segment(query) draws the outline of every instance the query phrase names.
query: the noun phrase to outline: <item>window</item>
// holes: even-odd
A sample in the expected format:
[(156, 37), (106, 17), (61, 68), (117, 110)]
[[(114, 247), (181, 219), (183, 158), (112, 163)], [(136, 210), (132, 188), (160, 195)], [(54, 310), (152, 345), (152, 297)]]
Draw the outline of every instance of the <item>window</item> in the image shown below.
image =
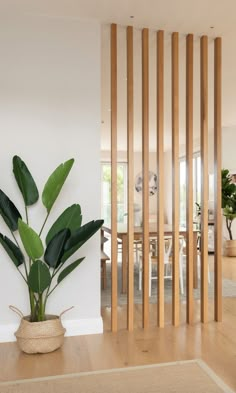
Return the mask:
[(201, 200), (201, 160), (200, 153), (199, 153), (194, 157), (193, 162), (193, 171), (194, 169), (193, 176), (193, 180), (195, 185), (194, 190), (194, 201), (200, 204)]
[[(180, 176), (180, 226), (182, 227), (186, 227), (186, 157), (182, 157), (179, 162)], [(199, 205), (200, 204), (201, 198), (201, 161), (200, 152), (198, 152), (194, 154), (193, 161), (193, 200), (194, 204), (193, 206), (194, 212), (195, 216), (197, 212), (196, 207), (196, 201)]]
[(180, 177), (180, 226), (182, 227), (186, 227), (186, 161), (185, 159), (181, 159), (179, 163)]
[[(125, 223), (125, 215), (127, 211), (127, 163), (118, 163), (117, 166), (117, 219), (118, 223)], [(102, 195), (101, 194), (102, 216), (105, 224), (110, 225), (111, 223), (111, 163), (102, 163), (101, 167), (102, 187), (101, 189)]]

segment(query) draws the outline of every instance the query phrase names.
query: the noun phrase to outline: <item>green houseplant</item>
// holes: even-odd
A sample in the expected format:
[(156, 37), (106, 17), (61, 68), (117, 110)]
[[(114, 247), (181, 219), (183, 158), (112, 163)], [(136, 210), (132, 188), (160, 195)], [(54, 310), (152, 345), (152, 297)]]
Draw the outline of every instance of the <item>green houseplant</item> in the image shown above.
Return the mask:
[(11, 238), (0, 233), (0, 242), (26, 284), (29, 297), (30, 315), (26, 318), (35, 328), (36, 324), (47, 320), (46, 309), (48, 299), (61, 282), (78, 267), (85, 257), (77, 258), (72, 261), (68, 261), (71, 256), (90, 238), (96, 233), (103, 224), (103, 220), (94, 220), (82, 225), (82, 218), (80, 204), (74, 204), (66, 209), (52, 225), (45, 237), (45, 244), (42, 239), (43, 230), (48, 219), (52, 208), (74, 163), (73, 158), (58, 166), (48, 179), (44, 187), (42, 194), (42, 203), (46, 209), (45, 216), (41, 229), (38, 234), (34, 229), (30, 227), (28, 210), (30, 206), (35, 204), (39, 199), (39, 193), (35, 182), (27, 166), (18, 156), (13, 156), (13, 172), (24, 201), (25, 219), (23, 219), (21, 214), (15, 205), (4, 192), (0, 189), (0, 214), (5, 222), (10, 232)]
[(236, 216), (236, 185), (232, 181), (230, 173), (228, 169), (222, 169), (222, 201), (223, 215), (225, 216), (227, 231), (228, 229), (229, 240), (226, 240), (226, 250), (228, 256), (236, 256), (236, 240), (233, 239), (232, 228), (232, 224)]

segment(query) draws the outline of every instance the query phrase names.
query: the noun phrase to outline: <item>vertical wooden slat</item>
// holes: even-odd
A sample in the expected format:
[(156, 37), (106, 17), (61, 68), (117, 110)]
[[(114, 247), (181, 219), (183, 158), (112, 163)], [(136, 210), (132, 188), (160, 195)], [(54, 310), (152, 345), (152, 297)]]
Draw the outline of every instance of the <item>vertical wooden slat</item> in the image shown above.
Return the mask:
[(117, 332), (117, 28), (116, 24), (112, 24), (111, 27), (111, 260), (112, 264), (111, 281), (112, 290), (111, 297), (111, 328), (113, 332)]
[(219, 37), (214, 40), (214, 158), (215, 174), (214, 178), (215, 186), (214, 198), (215, 224), (215, 291), (215, 301), (214, 316), (216, 321), (222, 321), (222, 228), (221, 205), (221, 151), (222, 147), (221, 124), (221, 100), (222, 90), (221, 86), (222, 70), (222, 39)]
[(193, 323), (193, 34), (188, 34), (186, 41), (186, 230), (187, 234), (186, 255), (187, 269), (186, 274), (187, 308), (187, 321), (189, 324)]
[(133, 27), (129, 26), (127, 29), (127, 135), (128, 157), (128, 294), (127, 317), (127, 326), (129, 331), (133, 331), (134, 313), (134, 255), (133, 251), (134, 233), (134, 211), (133, 207), (134, 199), (134, 179), (133, 181), (134, 173), (133, 167), (134, 165), (133, 137)]
[(201, 320), (204, 324), (208, 319), (208, 40), (207, 36), (202, 36), (201, 39), (200, 69), (201, 89), (200, 96), (201, 94)]
[(157, 216), (158, 218), (157, 228), (158, 256), (158, 308), (157, 313), (158, 319), (157, 323), (159, 327), (164, 327), (164, 31), (158, 31), (157, 34), (157, 162), (158, 184)]
[(127, 256), (128, 250), (128, 234), (122, 236), (122, 291), (121, 289), (122, 294), (127, 294), (127, 280), (128, 262), (128, 254)]
[(173, 240), (173, 248), (172, 271), (172, 322), (174, 326), (179, 326), (179, 37), (177, 32), (172, 33), (172, 218)]
[[(201, 178), (202, 182), (201, 197), (201, 321), (205, 323), (208, 319), (208, 38), (204, 35), (201, 39), (201, 65), (200, 69), (201, 97)], [(179, 40), (178, 33), (172, 33), (172, 176), (172, 193), (173, 257), (172, 306), (172, 322), (176, 327), (179, 323), (179, 175)], [(143, 29), (142, 34), (142, 146), (143, 190), (143, 328), (149, 327), (149, 113), (149, 29)], [(164, 239), (164, 158), (163, 154), (164, 148), (164, 32), (160, 30), (157, 34), (157, 156), (158, 178), (158, 222), (157, 226), (158, 254), (158, 326), (164, 326), (164, 265), (163, 261)], [(193, 34), (188, 34), (186, 42), (186, 123), (187, 203), (187, 323), (193, 323), (193, 270), (194, 248), (193, 219), (193, 192), (192, 188), (193, 178)], [(214, 159), (215, 171), (215, 320), (220, 321), (222, 317), (222, 289), (221, 280), (222, 276), (221, 253), (221, 107), (221, 39), (217, 37), (215, 41), (214, 64)], [(134, 268), (133, 245), (134, 235), (133, 192), (134, 184), (133, 177), (134, 153), (133, 140), (134, 136), (133, 125), (133, 28), (129, 26), (127, 30), (127, 132), (128, 154), (128, 271), (128, 291), (127, 324), (129, 330), (133, 330), (134, 314)], [(112, 166), (111, 209), (111, 225), (112, 239), (111, 248), (112, 270), (112, 306), (111, 321), (112, 331), (117, 331), (117, 218), (117, 26), (112, 23), (111, 28), (111, 162)]]
[(142, 215), (143, 223), (143, 281), (143, 327), (146, 328), (149, 326), (149, 30), (145, 28), (142, 31), (142, 164), (143, 186), (143, 217)]

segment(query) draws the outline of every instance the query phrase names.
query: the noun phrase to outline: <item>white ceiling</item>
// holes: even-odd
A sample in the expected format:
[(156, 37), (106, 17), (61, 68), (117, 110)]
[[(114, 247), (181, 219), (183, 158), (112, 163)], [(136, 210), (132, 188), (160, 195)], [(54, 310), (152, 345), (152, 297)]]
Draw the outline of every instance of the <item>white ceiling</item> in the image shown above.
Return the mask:
[[(135, 39), (134, 46), (136, 66), (136, 91), (140, 92), (140, 47), (139, 43), (141, 28), (146, 27), (150, 28), (150, 55), (151, 59), (155, 45), (154, 30), (163, 29), (166, 33), (166, 59), (168, 64), (170, 44), (170, 32), (175, 31), (180, 32), (180, 93), (183, 97), (181, 102), (180, 115), (180, 131), (183, 139), (184, 127), (184, 59), (181, 53), (184, 53), (184, 38), (187, 33), (195, 33), (196, 61), (195, 71), (197, 74), (199, 66), (198, 52), (199, 38), (202, 34), (206, 34), (210, 37), (209, 48), (209, 90), (213, 82), (212, 65), (212, 59), (213, 37), (218, 36), (223, 36), (223, 105), (222, 122), (224, 127), (236, 127), (236, 25), (235, 21), (236, 9), (236, 0), (230, 0), (177, 0), (97, 0), (0, 0), (0, 14), (21, 15), (19, 14), (45, 16), (51, 18), (66, 18), (70, 19), (81, 18), (95, 19), (103, 24), (102, 37), (102, 122), (103, 150), (109, 146), (110, 121), (109, 86), (109, 68), (108, 64), (109, 52), (109, 23), (116, 23), (120, 25), (118, 34), (119, 66), (120, 70), (118, 76), (120, 91), (118, 120), (121, 150), (125, 148), (124, 139), (126, 125), (125, 112), (125, 105), (126, 99), (124, 97), (126, 74), (124, 58), (125, 44), (125, 31), (124, 26), (132, 24), (135, 28)], [(136, 149), (140, 147), (141, 129), (140, 124), (141, 118), (140, 112), (141, 106), (139, 94), (135, 95), (136, 114), (135, 118), (136, 142)], [(150, 85), (150, 134), (155, 128), (155, 97), (154, 83)], [(196, 75), (195, 104), (195, 119), (194, 123), (196, 138), (199, 134), (199, 86), (198, 79)], [(169, 92), (165, 97), (166, 109), (166, 149), (170, 143), (170, 117)], [(170, 91), (170, 70), (167, 66), (165, 81), (166, 91)], [(150, 77), (155, 79), (155, 64), (150, 61)], [(210, 107), (209, 129), (212, 130), (212, 111)], [(156, 143), (151, 134), (151, 145)], [(210, 103), (213, 97), (210, 92)]]
[[(223, 39), (222, 80), (222, 119), (223, 133), (225, 128), (236, 129), (236, 47), (236, 31), (232, 33), (226, 32), (222, 35)], [(127, 151), (126, 98), (126, 30), (124, 26), (118, 25), (118, 32), (118, 150)], [(110, 50), (110, 25), (105, 24), (102, 28), (102, 150), (110, 150), (110, 70), (109, 66)], [(142, 125), (141, 86), (141, 28), (134, 27), (134, 126), (135, 138), (134, 145), (136, 151), (140, 151), (142, 143), (141, 129)], [(150, 138), (149, 145), (150, 151), (156, 151), (156, 36), (156, 29), (150, 29), (149, 34), (149, 131)], [(164, 142), (165, 150), (171, 149), (171, 36), (171, 32), (165, 30), (165, 74), (164, 89), (165, 93), (164, 106), (164, 124), (165, 136)], [(186, 115), (185, 111), (186, 67), (186, 32), (179, 34), (179, 119), (180, 144), (185, 145)], [(202, 34), (194, 33), (194, 129), (195, 149), (199, 150), (200, 130), (200, 38)], [(215, 28), (204, 32), (209, 38), (208, 72), (209, 76), (208, 90), (209, 98), (209, 121), (208, 126), (209, 132), (213, 132), (214, 121), (214, 38), (221, 34), (215, 34)]]
[(93, 18), (97, 19), (103, 23), (109, 23), (113, 22), (124, 25), (130, 24), (130, 15), (136, 17), (131, 21), (138, 27), (160, 28), (168, 31), (190, 32), (202, 34), (210, 32), (210, 26), (214, 26), (217, 34), (222, 34), (236, 32), (235, 20), (236, 8), (235, 0), (214, 0), (158, 0), (99, 0), (0, 0), (0, 7), (2, 11), (8, 11), (12, 13), (29, 13), (45, 15), (53, 17), (84, 18)]

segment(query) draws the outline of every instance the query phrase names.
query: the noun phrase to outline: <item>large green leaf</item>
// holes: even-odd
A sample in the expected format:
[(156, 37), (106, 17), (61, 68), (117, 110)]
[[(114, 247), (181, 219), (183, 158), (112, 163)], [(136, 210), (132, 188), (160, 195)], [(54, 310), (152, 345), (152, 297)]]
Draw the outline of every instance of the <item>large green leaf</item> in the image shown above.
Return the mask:
[(98, 220), (94, 221), (94, 220), (86, 224), (81, 227), (71, 235), (65, 246), (65, 252), (62, 258), (62, 262), (64, 262), (72, 255), (90, 238), (100, 229), (103, 224), (104, 220)]
[(57, 281), (58, 284), (68, 275), (86, 258), (84, 257), (82, 258), (81, 258), (72, 263), (63, 270), (59, 275)]
[(58, 166), (54, 172), (51, 175), (47, 181), (44, 187), (44, 189), (42, 195), (42, 201), (48, 212), (49, 213), (56, 199), (59, 194), (64, 183), (73, 165), (75, 159), (71, 159)]
[(11, 231), (16, 231), (18, 228), (18, 219), (22, 217), (21, 216), (18, 210), (13, 203), (8, 197), (1, 189), (0, 192), (0, 214)]
[(222, 189), (222, 206), (223, 208), (227, 206), (232, 206), (232, 204), (236, 199), (236, 186), (232, 181), (231, 174), (230, 176), (229, 170), (225, 169), (222, 169), (221, 185)]
[(36, 260), (32, 265), (29, 273), (28, 280), (28, 284), (31, 290), (36, 293), (41, 294), (49, 286), (51, 281), (51, 277), (50, 272), (46, 264), (39, 260)]
[(39, 195), (38, 190), (34, 180), (26, 165), (21, 159), (20, 157), (14, 155), (13, 160), (13, 171), (15, 178), (23, 197), (26, 206), (29, 206), (33, 204), (38, 201)]
[(7, 253), (17, 268), (18, 267), (24, 262), (24, 257), (21, 251), (18, 246), (15, 245), (8, 237), (4, 236), (0, 233), (0, 242)]
[(34, 260), (40, 258), (43, 254), (44, 250), (42, 242), (40, 238), (36, 232), (20, 219), (18, 225), (19, 233), (26, 252), (31, 259)]
[(71, 233), (69, 229), (67, 228), (62, 230), (54, 236), (48, 245), (45, 252), (44, 257), (45, 262), (51, 267), (58, 267), (61, 261), (62, 256), (64, 253), (64, 248), (66, 243), (69, 238)]
[(80, 204), (74, 204), (73, 205), (67, 208), (59, 217), (52, 226), (47, 235), (46, 239), (46, 243), (47, 245), (54, 236), (63, 229), (68, 228), (72, 232), (79, 228), (80, 228), (82, 219)]

